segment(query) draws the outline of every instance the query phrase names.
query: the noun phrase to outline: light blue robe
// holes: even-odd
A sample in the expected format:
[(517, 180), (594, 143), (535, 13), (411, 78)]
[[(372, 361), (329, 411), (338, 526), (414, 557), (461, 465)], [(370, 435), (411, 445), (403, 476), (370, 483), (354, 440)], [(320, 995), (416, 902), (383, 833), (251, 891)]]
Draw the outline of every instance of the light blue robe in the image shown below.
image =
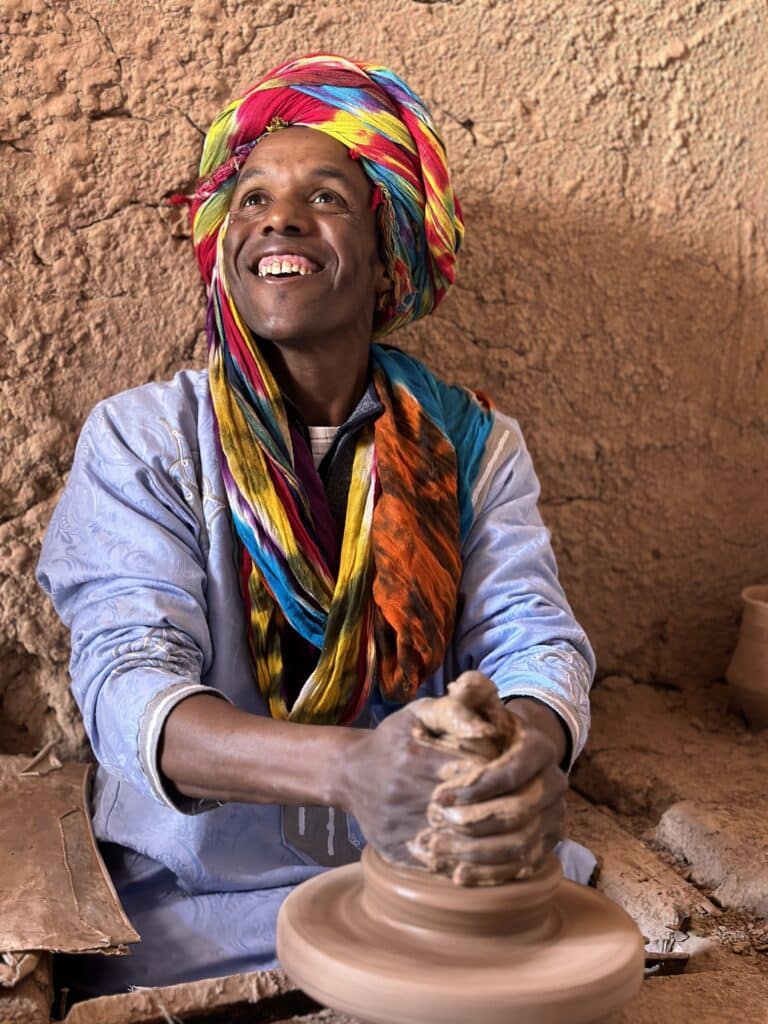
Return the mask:
[[(98, 764), (92, 800), (94, 831), (104, 847), (118, 892), (143, 941), (130, 958), (102, 960), (90, 970), (93, 991), (115, 991), (129, 984), (164, 984), (274, 965), (274, 921), (281, 901), (294, 885), (355, 853), (363, 841), (355, 822), (325, 808), (320, 826), (316, 810), (177, 799), (168, 790), (157, 766), (157, 747), (166, 717), (179, 701), (196, 692), (215, 691), (250, 713), (268, 714), (252, 673), (229, 513), (214, 443), (212, 411), (206, 372), (183, 371), (170, 382), (149, 384), (106, 400), (95, 407), (82, 432), (69, 478), (45, 538), (37, 576), (72, 635), (72, 685)], [(566, 726), (573, 760), (586, 742), (594, 655), (560, 588), (549, 536), (537, 512), (538, 483), (517, 423), (497, 411), (472, 493), (473, 521), (462, 548), (463, 576), (455, 632), (443, 666), (420, 688), (419, 696), (438, 696), (460, 672), (474, 667), (494, 680), (502, 696), (530, 695), (552, 706)], [(375, 694), (357, 726), (370, 727), (395, 708)]]

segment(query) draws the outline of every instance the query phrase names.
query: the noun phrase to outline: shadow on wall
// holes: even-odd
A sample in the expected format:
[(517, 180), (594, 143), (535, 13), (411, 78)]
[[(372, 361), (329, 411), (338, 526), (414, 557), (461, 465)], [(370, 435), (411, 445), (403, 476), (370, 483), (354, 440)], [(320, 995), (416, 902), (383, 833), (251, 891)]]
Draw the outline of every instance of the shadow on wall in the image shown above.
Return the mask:
[(617, 673), (678, 684), (703, 682), (721, 675), (735, 639), (741, 587), (768, 578), (768, 404), (768, 300), (752, 280), (740, 236), (718, 241), (722, 250), (716, 252), (705, 230), (684, 239), (674, 232), (674, 221), (618, 214), (613, 221), (590, 210), (515, 209), (490, 202), (466, 204), (467, 244), (460, 264), (458, 286), (435, 320), (414, 336), (412, 348), (446, 374), (487, 390), (503, 410), (519, 418), (542, 482), (542, 511), (552, 531), (565, 589), (597, 648), (600, 674)]

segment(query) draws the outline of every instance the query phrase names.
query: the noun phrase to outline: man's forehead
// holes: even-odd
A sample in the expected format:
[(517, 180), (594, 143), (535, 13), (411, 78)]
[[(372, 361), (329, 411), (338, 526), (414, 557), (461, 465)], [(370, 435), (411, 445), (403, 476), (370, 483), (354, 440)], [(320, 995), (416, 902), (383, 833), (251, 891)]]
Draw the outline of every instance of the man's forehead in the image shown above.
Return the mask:
[(286, 126), (263, 137), (250, 152), (241, 169), (238, 184), (259, 177), (269, 177), (289, 169), (307, 178), (337, 180), (353, 185), (370, 187), (369, 179), (358, 163), (350, 158), (348, 149), (340, 142), (322, 131), (304, 126)]
[[(302, 168), (302, 176), (320, 179), (335, 179), (345, 181), (350, 181), (350, 175), (338, 167), (327, 165), (313, 165)], [(240, 174), (239, 181), (243, 182), (253, 178), (266, 177), (275, 174), (278, 167), (268, 164), (264, 166), (245, 166)]]
[(315, 160), (319, 163), (343, 166), (350, 161), (349, 152), (344, 145), (321, 130), (303, 126), (287, 126), (275, 131), (271, 131), (261, 137), (249, 154), (243, 167), (259, 166), (277, 163), (290, 159)]

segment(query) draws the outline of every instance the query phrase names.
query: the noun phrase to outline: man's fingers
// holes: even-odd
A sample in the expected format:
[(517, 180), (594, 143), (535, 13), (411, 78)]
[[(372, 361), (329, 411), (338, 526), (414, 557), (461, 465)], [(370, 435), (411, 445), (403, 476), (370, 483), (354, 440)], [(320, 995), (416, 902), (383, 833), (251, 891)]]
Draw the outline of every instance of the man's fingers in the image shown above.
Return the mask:
[(452, 855), (435, 851), (432, 833), (426, 830), (407, 845), (412, 857), (432, 870), (450, 876), (455, 884), (469, 886), (499, 884), (514, 880), (529, 878), (539, 869), (555, 847), (560, 837), (557, 831), (539, 834), (524, 853), (511, 856), (499, 863), (480, 863), (459, 859)]
[(457, 833), (472, 836), (480, 836), (512, 832), (520, 829), (530, 820), (545, 811), (556, 802), (561, 802), (568, 787), (567, 777), (554, 765), (550, 765), (544, 772), (515, 793), (472, 804), (457, 804), (446, 806), (434, 801), (428, 807), (428, 821), (437, 827), (446, 826)]
[(528, 821), (523, 827), (513, 832), (483, 836), (470, 836), (447, 829), (436, 828), (424, 831), (417, 837), (420, 850), (431, 859), (440, 864), (456, 861), (472, 864), (509, 864), (538, 862), (547, 850), (541, 851), (542, 842), (550, 843), (549, 848), (559, 839), (563, 817), (563, 800), (559, 801)]
[(499, 865), (472, 865), (460, 863), (453, 868), (452, 877), (454, 884), (470, 887), (479, 886), (498, 885), (527, 878), (535, 873), (535, 869), (529, 865), (520, 863)]
[(445, 783), (435, 794), (435, 801), (444, 805), (471, 804), (489, 800), (518, 791), (546, 769), (555, 764), (555, 750), (550, 740), (538, 731), (524, 729), (508, 751), (486, 765), (483, 770), (470, 785), (462, 785), (462, 779), (457, 779), (455, 784)]
[(453, 866), (452, 879), (455, 884), (467, 886), (492, 885), (529, 878), (541, 867), (559, 840), (558, 836), (543, 836), (535, 849), (531, 850), (528, 856), (522, 860), (500, 864), (475, 864), (459, 861)]

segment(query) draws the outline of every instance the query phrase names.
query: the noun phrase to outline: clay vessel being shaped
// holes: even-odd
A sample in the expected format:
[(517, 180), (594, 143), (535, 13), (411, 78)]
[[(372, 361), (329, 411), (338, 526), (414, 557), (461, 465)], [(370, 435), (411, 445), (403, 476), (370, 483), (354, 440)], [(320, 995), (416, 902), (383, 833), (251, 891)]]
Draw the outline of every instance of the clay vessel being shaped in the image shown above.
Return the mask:
[(753, 727), (760, 729), (768, 727), (768, 585), (756, 585), (745, 588), (741, 594), (743, 609), (741, 625), (738, 641), (726, 673), (726, 677), (732, 689), (733, 701), (740, 709)]
[(622, 909), (594, 890), (562, 880), (559, 862), (553, 855), (531, 879), (495, 886), (465, 888), (431, 872), (388, 864), (368, 845), (360, 863), (341, 867), (306, 881), (288, 896), (279, 913), (277, 927), (277, 952), (282, 966), (298, 986), (320, 1002), (365, 1024), (592, 1024), (606, 1021), (634, 996), (642, 983), (644, 959), (641, 933)]

